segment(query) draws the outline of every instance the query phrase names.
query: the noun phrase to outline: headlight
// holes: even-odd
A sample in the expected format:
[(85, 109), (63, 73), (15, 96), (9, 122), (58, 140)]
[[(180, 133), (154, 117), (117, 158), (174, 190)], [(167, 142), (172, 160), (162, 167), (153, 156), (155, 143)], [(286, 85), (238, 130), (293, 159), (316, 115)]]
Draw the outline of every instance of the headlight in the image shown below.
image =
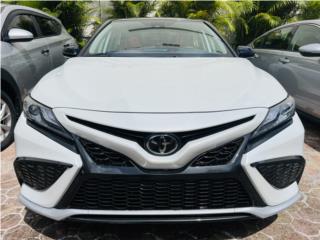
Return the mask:
[(282, 126), (286, 126), (287, 123), (290, 123), (295, 113), (295, 103), (294, 99), (290, 96), (289, 97), (280, 103), (270, 108), (268, 113), (264, 120), (259, 126), (253, 133), (250, 140), (256, 140), (261, 138), (267, 134), (282, 127)]
[(38, 130), (48, 131), (49, 133), (53, 133), (61, 137), (68, 139), (72, 139), (71, 135), (66, 131), (58, 121), (55, 116), (51, 108), (45, 106), (34, 100), (29, 96), (27, 96), (24, 100), (23, 107), (24, 113), (27, 119), (34, 127), (38, 128)]

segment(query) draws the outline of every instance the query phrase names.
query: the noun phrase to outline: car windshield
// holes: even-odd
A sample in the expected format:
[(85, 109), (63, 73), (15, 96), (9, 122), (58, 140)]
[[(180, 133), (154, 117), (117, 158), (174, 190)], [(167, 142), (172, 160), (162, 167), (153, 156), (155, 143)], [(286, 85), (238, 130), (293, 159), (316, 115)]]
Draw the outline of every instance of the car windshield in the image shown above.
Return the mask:
[(171, 57), (196, 56), (203, 57), (220, 56), (224, 57), (233, 56), (228, 48), (218, 35), (208, 26), (204, 22), (176, 19), (134, 19), (129, 20), (116, 20), (112, 22), (99, 32), (90, 44), (85, 51), (84, 56), (124, 56), (128, 57), (135, 56), (173, 56)]

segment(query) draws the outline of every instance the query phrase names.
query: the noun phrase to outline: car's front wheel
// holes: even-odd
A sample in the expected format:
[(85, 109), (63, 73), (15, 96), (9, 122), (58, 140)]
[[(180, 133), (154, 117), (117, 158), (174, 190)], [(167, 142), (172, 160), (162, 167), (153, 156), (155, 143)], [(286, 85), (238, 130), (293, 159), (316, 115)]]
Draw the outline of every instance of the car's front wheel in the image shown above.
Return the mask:
[(0, 135), (1, 147), (1, 151), (7, 148), (13, 141), (13, 132), (16, 121), (17, 121), (16, 112), (14, 105), (12, 101), (8, 95), (3, 91), (1, 91), (1, 97), (0, 114), (1, 130)]

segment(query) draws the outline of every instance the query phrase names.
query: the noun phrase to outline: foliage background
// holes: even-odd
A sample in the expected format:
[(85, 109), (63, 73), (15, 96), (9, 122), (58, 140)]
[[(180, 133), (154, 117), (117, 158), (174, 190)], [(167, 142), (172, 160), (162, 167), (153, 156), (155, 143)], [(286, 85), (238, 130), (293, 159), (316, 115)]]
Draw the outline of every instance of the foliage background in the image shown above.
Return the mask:
[(194, 19), (203, 19), (212, 23), (232, 45), (247, 44), (255, 38), (266, 31), (283, 24), (296, 21), (308, 19), (320, 19), (320, 1), (293, 1), (289, 0), (277, 1), (255, 1), (249, 0), (233, 1), (151, 1), (116, 1), (108, 2), (106, 7), (103, 1), (5, 1), (6, 3), (23, 5), (37, 8), (59, 18), (67, 29), (78, 41), (82, 46), (84, 43), (83, 35), (85, 31), (93, 31), (108, 18), (119, 18), (142, 17), (154, 16), (157, 17), (178, 17)]

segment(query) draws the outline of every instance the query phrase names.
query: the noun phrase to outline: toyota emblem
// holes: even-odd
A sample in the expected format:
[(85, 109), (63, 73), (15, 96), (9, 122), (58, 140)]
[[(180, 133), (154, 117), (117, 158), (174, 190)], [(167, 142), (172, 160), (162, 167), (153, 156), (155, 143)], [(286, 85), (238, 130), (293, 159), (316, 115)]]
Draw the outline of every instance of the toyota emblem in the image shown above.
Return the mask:
[(155, 155), (163, 156), (172, 154), (173, 153), (178, 149), (179, 145), (178, 139), (173, 135), (167, 134), (156, 134), (158, 135), (153, 135), (149, 137), (146, 143), (146, 147), (149, 152)]

